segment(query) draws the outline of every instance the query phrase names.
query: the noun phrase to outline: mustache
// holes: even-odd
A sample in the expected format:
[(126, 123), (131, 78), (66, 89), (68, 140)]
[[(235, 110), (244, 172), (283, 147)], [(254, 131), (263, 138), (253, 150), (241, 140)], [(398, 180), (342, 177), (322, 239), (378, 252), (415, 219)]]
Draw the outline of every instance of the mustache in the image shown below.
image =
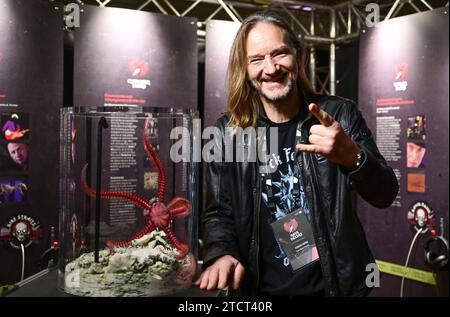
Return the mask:
[(260, 78), (261, 83), (262, 82), (273, 81), (277, 81), (285, 78), (289, 73), (287, 70), (281, 70), (274, 76), (264, 76)]

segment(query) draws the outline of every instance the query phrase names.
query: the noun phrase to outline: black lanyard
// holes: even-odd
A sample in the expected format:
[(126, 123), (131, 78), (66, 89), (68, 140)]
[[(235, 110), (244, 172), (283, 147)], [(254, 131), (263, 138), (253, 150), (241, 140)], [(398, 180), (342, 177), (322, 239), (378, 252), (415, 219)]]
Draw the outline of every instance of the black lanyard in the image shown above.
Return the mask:
[[(268, 164), (270, 159), (264, 163), (264, 172), (262, 175), (263, 184), (265, 185), (267, 194), (267, 201), (269, 210), (274, 218), (276, 211), (276, 207), (273, 193), (272, 188), (272, 176), (273, 172), (271, 172)], [(294, 184), (292, 194), (296, 202), (300, 195), (300, 181), (299, 169), (297, 160), (295, 160), (294, 165), (294, 178), (297, 177), (297, 187), (295, 183)], [(301, 143), (301, 127), (302, 123), (301, 120), (297, 123), (296, 132), (294, 148), (296, 144)], [(266, 135), (266, 141), (269, 141)], [(266, 148), (270, 148), (268, 144)], [(296, 156), (299, 154), (297, 152)]]

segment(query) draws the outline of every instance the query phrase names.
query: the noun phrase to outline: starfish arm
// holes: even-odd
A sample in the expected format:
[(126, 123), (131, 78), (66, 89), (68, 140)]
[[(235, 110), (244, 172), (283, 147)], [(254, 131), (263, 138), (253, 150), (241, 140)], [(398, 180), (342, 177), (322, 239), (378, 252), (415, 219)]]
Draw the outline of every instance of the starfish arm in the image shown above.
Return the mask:
[(191, 211), (191, 205), (189, 201), (189, 200), (183, 198), (177, 197), (173, 199), (172, 199), (168, 205), (167, 204), (167, 209), (172, 217), (189, 215)]
[[(140, 207), (143, 209), (150, 209), (151, 205), (146, 199), (138, 195), (126, 192), (114, 191), (102, 190), (99, 197), (108, 199), (115, 198), (127, 200)], [(87, 184), (86, 178), (86, 174), (87, 164), (83, 168), (81, 178), (81, 182), (83, 190), (91, 197), (96, 197), (96, 190), (91, 187)]]

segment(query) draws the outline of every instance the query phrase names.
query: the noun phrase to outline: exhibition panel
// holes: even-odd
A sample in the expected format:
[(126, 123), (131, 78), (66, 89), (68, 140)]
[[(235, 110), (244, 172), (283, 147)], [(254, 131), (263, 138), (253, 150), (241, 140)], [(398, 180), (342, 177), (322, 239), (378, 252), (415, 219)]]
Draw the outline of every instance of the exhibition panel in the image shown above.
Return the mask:
[(12, 284), (45, 268), (47, 264), (41, 257), (45, 250), (49, 249), (56, 238), (58, 219), (58, 157), (59, 137), (59, 110), (62, 105), (63, 84), (63, 26), (62, 8), (42, 1), (12, 0), (0, 1), (0, 124), (2, 129), (0, 139), (0, 274), (0, 284)]
[(74, 30), (74, 106), (139, 106), (185, 108), (197, 108), (197, 26), (195, 18), (182, 18), (132, 10), (85, 6), (80, 17), (80, 27)]
[[(438, 268), (426, 264), (424, 250), (425, 245), (434, 230), (448, 240), (448, 186), (449, 168), (448, 164), (449, 144), (448, 68), (449, 62), (448, 23), (448, 8), (436, 10), (397, 18), (381, 23), (374, 28), (367, 28), (361, 33), (360, 46), (359, 87), (359, 103), (361, 111), (366, 114), (367, 122), (375, 137), (378, 147), (389, 165), (393, 167), (400, 184), (400, 191), (392, 206), (385, 210), (378, 210), (359, 200), (359, 208), (369, 241), (377, 259), (385, 262), (386, 274), (382, 286), (374, 291), (375, 295), (396, 296), (400, 294), (402, 276), (412, 277), (415, 281), (403, 282), (405, 295), (412, 296), (436, 296), (436, 282), (438, 291), (443, 294), (448, 293), (448, 276)], [(408, 250), (414, 235), (421, 230), (411, 254), (411, 258), (408, 266), (421, 270), (414, 275), (400, 272), (395, 273), (394, 265), (403, 266), (408, 256)], [(437, 277), (432, 275), (437, 272)]]

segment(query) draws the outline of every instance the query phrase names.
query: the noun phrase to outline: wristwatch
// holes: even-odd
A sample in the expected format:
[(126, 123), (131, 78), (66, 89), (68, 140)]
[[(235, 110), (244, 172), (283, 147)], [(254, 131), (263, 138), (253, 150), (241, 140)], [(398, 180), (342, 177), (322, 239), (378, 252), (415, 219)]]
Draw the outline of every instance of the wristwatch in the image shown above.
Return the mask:
[(356, 156), (356, 161), (355, 168), (353, 169), (358, 169), (362, 164), (364, 162), (365, 156), (365, 152), (362, 150), (360, 150)]

